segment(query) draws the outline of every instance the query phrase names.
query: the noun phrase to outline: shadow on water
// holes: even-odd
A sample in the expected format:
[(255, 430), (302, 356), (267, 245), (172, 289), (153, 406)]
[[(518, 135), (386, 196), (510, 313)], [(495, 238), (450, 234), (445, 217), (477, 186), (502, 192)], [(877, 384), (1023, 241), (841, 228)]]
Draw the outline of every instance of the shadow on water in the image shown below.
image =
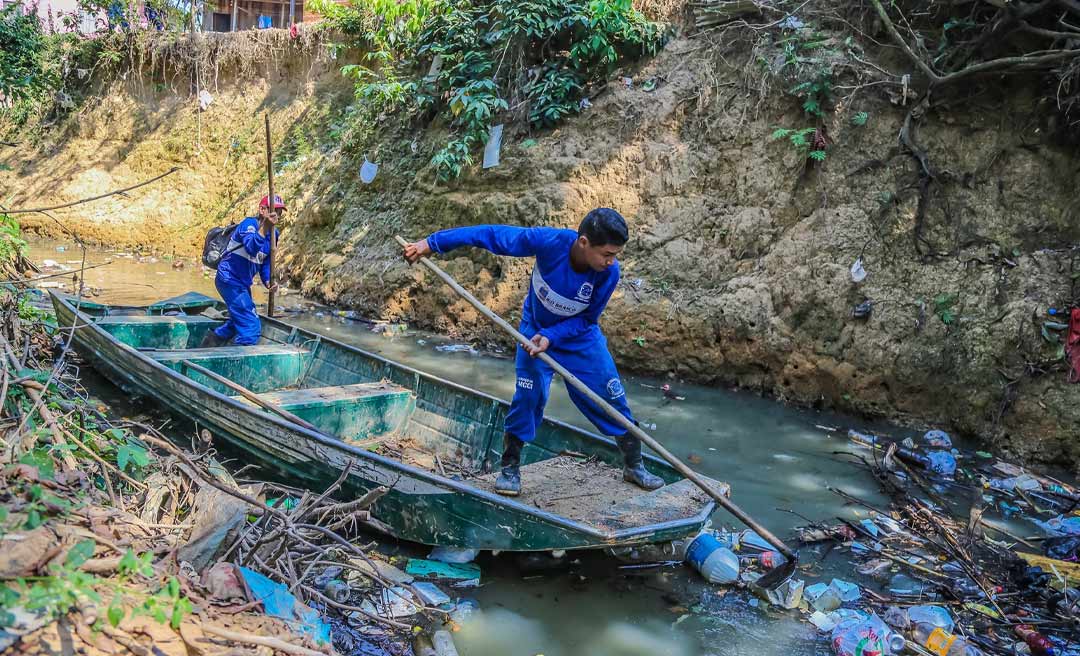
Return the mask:
[[(569, 554), (565, 569), (535, 573), (522, 571), (511, 554), (480, 556), (484, 584), (478, 589), (458, 591), (479, 601), (484, 611), (455, 637), (463, 656), (570, 655), (620, 656), (777, 655), (794, 656), (830, 653), (827, 644), (796, 617), (765, 608), (745, 592), (709, 586), (687, 568), (625, 569), (600, 553)], [(848, 427), (879, 428), (902, 438), (911, 432), (830, 413), (794, 408), (747, 393), (671, 382), (684, 401), (666, 399), (658, 387), (665, 381), (628, 375), (624, 381), (635, 413), (660, 442), (703, 474), (731, 483), (733, 500), (782, 537), (792, 527), (808, 523), (793, 513), (818, 522), (859, 515), (825, 487), (829, 484), (876, 503), (882, 501), (873, 478), (850, 462), (853, 451), (842, 436)], [(290, 318), (289, 322), (505, 399), (513, 395), (513, 359), (435, 350), (448, 339), (414, 331), (394, 336), (373, 333), (367, 324), (340, 318), (325, 308)], [(101, 250), (89, 254), (90, 264), (113, 259), (113, 263), (86, 273), (87, 284), (103, 289), (95, 300), (139, 305), (191, 290), (214, 294), (213, 281), (192, 261), (176, 270), (168, 260), (144, 261)], [(125, 415), (150, 414), (157, 424), (167, 416), (150, 403), (130, 403), (121, 392), (96, 375), (85, 371), (87, 388)], [(849, 564), (838, 558), (823, 557), (820, 547), (803, 549), (804, 579), (855, 578)], [(562, 384), (554, 384), (548, 414), (580, 426), (588, 426), (570, 402)], [(56, 250), (60, 243), (32, 243), (31, 257), (39, 264), (46, 258), (72, 266), (78, 249)], [(173, 417), (167, 428), (182, 442), (194, 435), (193, 426)], [(386, 541), (387, 552), (423, 556), (425, 549)], [(733, 520), (721, 510), (713, 518), (715, 525), (733, 527)], [(247, 462), (221, 444), (215, 444), (224, 459)], [(285, 305), (298, 303), (298, 297), (286, 296)], [(824, 427), (839, 428), (832, 435)]]

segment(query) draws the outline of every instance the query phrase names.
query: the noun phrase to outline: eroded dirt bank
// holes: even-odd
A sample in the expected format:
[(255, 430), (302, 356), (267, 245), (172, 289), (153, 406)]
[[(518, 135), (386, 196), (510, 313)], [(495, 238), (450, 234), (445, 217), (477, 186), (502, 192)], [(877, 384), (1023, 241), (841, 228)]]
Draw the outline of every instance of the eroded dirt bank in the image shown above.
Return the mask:
[[(440, 135), (390, 127), (393, 121), (361, 126), (347, 121), (351, 92), (322, 48), (313, 45), (286, 66), (278, 59), (201, 80), (215, 100), (201, 113), (189, 81), (119, 81), (69, 119), (46, 132), (42, 145), (0, 150), (0, 187), (8, 205), (53, 204), (132, 184), (178, 165), (182, 170), (148, 188), (57, 214), (69, 226), (105, 242), (181, 254), (194, 252), (206, 227), (250, 208), (262, 193), (261, 112), (270, 111), (278, 153), (277, 182), (294, 210), (283, 241), (284, 268), (293, 286), (327, 301), (479, 340), (503, 339), (441, 283), (401, 264), (391, 238), (395, 233), (417, 238), (435, 229), (478, 222), (572, 226), (593, 206), (612, 205), (632, 220), (633, 238), (623, 259), (624, 280), (602, 323), (617, 359), (626, 369), (719, 384), (738, 384), (796, 401), (927, 423), (978, 436), (1026, 459), (1080, 463), (1080, 385), (1067, 385), (1054, 345), (1041, 336), (1046, 309), (1074, 299), (1080, 229), (1075, 198), (1080, 163), (1074, 150), (1055, 144), (1048, 126), (1032, 118), (1022, 87), (974, 108), (921, 112), (916, 135), (936, 173), (920, 222), (917, 165), (896, 139), (914, 100), (853, 84), (828, 125), (828, 158), (815, 165), (770, 133), (807, 124), (797, 102), (778, 91), (764, 91), (743, 66), (750, 54), (698, 39), (681, 38), (641, 68), (625, 72), (636, 84), (611, 84), (581, 116), (548, 134), (507, 133), (500, 166), (439, 185), (425, 167)], [(498, 311), (516, 317), (527, 281), (528, 263), (464, 252), (445, 259), (446, 269)], [(374, 184), (362, 185), (358, 172), (365, 156), (381, 164)], [(861, 255), (869, 276), (857, 285), (848, 270)], [(870, 298), (874, 304), (870, 318), (853, 319), (852, 307)], [(868, 112), (865, 126), (851, 123), (855, 112)], [(654, 76), (659, 84), (649, 93), (641, 85)]]

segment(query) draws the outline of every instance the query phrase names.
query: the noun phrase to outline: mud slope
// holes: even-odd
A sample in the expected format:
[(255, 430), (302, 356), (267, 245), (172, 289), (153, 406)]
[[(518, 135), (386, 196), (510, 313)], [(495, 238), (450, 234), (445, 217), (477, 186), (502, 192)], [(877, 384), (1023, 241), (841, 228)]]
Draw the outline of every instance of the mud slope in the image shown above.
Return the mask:
[[(918, 137), (940, 177), (922, 225), (916, 227), (917, 175), (912, 159), (897, 147), (897, 135), (909, 107), (868, 89), (849, 97), (829, 123), (829, 159), (813, 166), (785, 143), (768, 139), (775, 128), (806, 125), (796, 100), (750, 87), (734, 52), (721, 53), (704, 42), (679, 38), (633, 76), (635, 86), (611, 85), (586, 113), (551, 133), (505, 137), (501, 166), (440, 186), (423, 167), (439, 137), (407, 131), (361, 136), (341, 131), (341, 116), (351, 99), (333, 70), (339, 62), (313, 60), (289, 73), (275, 68), (217, 85), (214, 105), (199, 115), (191, 95), (120, 85), (38, 153), (4, 151), (0, 186), (11, 203), (61, 201), (142, 179), (175, 164), (184, 168), (160, 186), (64, 215), (83, 230), (107, 241), (190, 253), (204, 226), (252, 204), (261, 190), (258, 153), (261, 110), (270, 111), (283, 158), (277, 180), (295, 209), (283, 241), (285, 268), (293, 286), (326, 300), (482, 341), (504, 340), (436, 279), (403, 266), (390, 239), (396, 233), (415, 238), (440, 228), (485, 222), (573, 227), (591, 207), (615, 206), (632, 220), (633, 239), (623, 259), (624, 280), (602, 322), (622, 368), (718, 384), (739, 384), (789, 400), (936, 425), (982, 438), (1026, 458), (1076, 464), (1080, 450), (1080, 385), (1067, 385), (1053, 345), (1040, 336), (1045, 308), (1072, 298), (1076, 270), (1068, 246), (1080, 242), (1074, 195), (1080, 164), (1075, 153), (1048, 143), (1021, 96), (1008, 105), (922, 115)], [(462, 251), (444, 259), (447, 269), (502, 314), (516, 317), (527, 281), (528, 263)], [(373, 185), (361, 185), (357, 172), (366, 155), (382, 165)], [(853, 319), (852, 307), (870, 298), (875, 309), (868, 319)], [(854, 284), (848, 269), (861, 256), (869, 276)], [(645, 93), (639, 83), (655, 75), (662, 83)], [(865, 127), (850, 123), (858, 110), (871, 115)], [(202, 130), (199, 148), (191, 149), (194, 130)]]

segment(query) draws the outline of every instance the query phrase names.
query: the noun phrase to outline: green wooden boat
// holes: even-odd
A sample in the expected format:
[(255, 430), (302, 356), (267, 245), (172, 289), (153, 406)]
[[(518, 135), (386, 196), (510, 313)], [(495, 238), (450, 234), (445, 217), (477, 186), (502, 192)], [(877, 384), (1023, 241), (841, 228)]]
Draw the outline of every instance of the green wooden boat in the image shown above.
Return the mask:
[[(523, 551), (598, 548), (665, 542), (700, 532), (714, 510), (714, 502), (660, 459), (648, 455), (648, 467), (669, 483), (657, 491), (645, 492), (621, 480), (621, 455), (612, 440), (548, 418), (523, 453), (523, 495), (513, 499), (494, 494), (494, 480), (502, 445), (502, 429), (508, 402), (265, 316), (259, 345), (197, 348), (208, 331), (220, 323), (210, 310), (221, 306), (213, 299), (194, 293), (145, 307), (118, 307), (77, 301), (73, 297), (51, 293), (60, 329), (74, 325), (73, 346), (109, 379), (129, 393), (152, 398), (177, 415), (194, 421), (250, 453), (257, 460), (315, 489), (332, 483), (349, 462), (353, 464), (339, 496), (354, 497), (381, 485), (391, 489), (371, 509), (380, 526), (398, 538), (430, 545)], [(240, 385), (319, 428), (313, 431), (264, 409), (187, 365), (190, 361)]]

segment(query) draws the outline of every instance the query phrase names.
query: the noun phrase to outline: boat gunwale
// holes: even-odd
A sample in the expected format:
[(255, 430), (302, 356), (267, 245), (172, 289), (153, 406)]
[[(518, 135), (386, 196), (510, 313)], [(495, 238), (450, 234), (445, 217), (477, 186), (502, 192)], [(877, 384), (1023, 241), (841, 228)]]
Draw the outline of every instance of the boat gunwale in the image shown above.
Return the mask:
[[(178, 382), (242, 412), (268, 420), (286, 430), (301, 434), (324, 446), (403, 472), (437, 486), (476, 497), (500, 506), (507, 506), (552, 524), (615, 544), (630, 542), (637, 536), (677, 527), (702, 523), (715, 511), (716, 502), (710, 499), (697, 514), (691, 517), (614, 531), (606, 531), (476, 487), (404, 463), (350, 444), (340, 439), (303, 427), (271, 413), (257, 412), (256, 408), (217, 391), (155, 360), (136, 348), (121, 341), (93, 321), (94, 317), (79, 310), (72, 303), (73, 297), (50, 290), (50, 295), (83, 320), (83, 325), (59, 326), (62, 331), (90, 327), (110, 343)], [(321, 334), (260, 314), (260, 318), (290, 332), (294, 330), (312, 339), (319, 338), (338, 347), (453, 389), (504, 405), (508, 402), (485, 392), (456, 383)], [(616, 446), (613, 440), (558, 419), (545, 417), (544, 420), (593, 440)], [(149, 306), (112, 306), (94, 303), (107, 307), (122, 307), (126, 310), (146, 310)], [(650, 454), (643, 454), (650, 460), (667, 464)]]

